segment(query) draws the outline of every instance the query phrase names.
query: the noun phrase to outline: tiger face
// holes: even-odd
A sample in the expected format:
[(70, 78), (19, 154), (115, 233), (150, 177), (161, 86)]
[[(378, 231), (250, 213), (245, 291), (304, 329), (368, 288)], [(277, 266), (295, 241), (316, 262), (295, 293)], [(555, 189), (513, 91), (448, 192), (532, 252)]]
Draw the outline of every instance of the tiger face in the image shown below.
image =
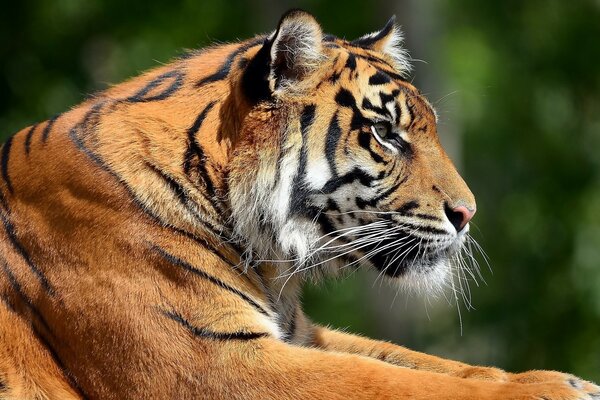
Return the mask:
[[(252, 81), (252, 90), (245, 85), (246, 94), (251, 100), (251, 108), (245, 119), (243, 138), (235, 153), (231, 188), (234, 218), (239, 236), (249, 238), (249, 245), (265, 259), (287, 260), (294, 264), (282, 276), (288, 276), (299, 273), (334, 274), (353, 266), (367, 265), (390, 277), (429, 288), (442, 286), (453, 259), (463, 244), (476, 208), (474, 197), (439, 143), (436, 126), (436, 115), (431, 105), (405, 77), (409, 69), (406, 54), (399, 48), (400, 34), (391, 20), (383, 30), (351, 42), (324, 35), (311, 15), (296, 11), (283, 17), (277, 31), (269, 37), (250, 63), (242, 82)], [(250, 76), (247, 71), (258, 70), (256, 60), (270, 64), (261, 77)], [(252, 162), (257, 163), (255, 176), (234, 169), (247, 169)]]

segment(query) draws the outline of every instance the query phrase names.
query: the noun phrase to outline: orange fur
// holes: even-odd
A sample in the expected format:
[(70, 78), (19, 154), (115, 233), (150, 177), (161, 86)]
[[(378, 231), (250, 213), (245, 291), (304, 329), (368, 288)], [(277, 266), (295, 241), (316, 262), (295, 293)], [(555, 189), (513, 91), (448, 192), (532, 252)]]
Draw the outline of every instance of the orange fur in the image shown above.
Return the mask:
[[(295, 262), (284, 258), (271, 262), (249, 257), (254, 250), (264, 257), (283, 257), (288, 240), (296, 231), (264, 243), (269, 252), (261, 252), (261, 238), (244, 237), (244, 228), (268, 231), (274, 226), (270, 216), (252, 219), (242, 230), (232, 227), (263, 205), (263, 197), (247, 202), (256, 192), (268, 198), (288, 180), (285, 157), (301, 165), (302, 153), (308, 156), (307, 169), (330, 147), (333, 165), (339, 174), (351, 174), (354, 161), (386, 177), (376, 184), (385, 189), (405, 179), (377, 210), (416, 208), (431, 220), (441, 220), (444, 204), (464, 204), (474, 208), (474, 198), (437, 141), (434, 113), (425, 98), (394, 69), (394, 58), (381, 52), (386, 46), (362, 47), (337, 39), (321, 43), (320, 29), (311, 15), (299, 12), (287, 14), (274, 35), (206, 49), (106, 90), (55, 119), (18, 132), (2, 149), (0, 260), (0, 399), (158, 398), (255, 399), (581, 399), (599, 388), (564, 374), (540, 371), (514, 375), (493, 368), (475, 367), (414, 352), (398, 346), (314, 326), (302, 312), (298, 294), (305, 277), (294, 273), (287, 280), (280, 278)], [(373, 163), (373, 158), (391, 159), (389, 150), (370, 139), (370, 153), (360, 146), (370, 128), (352, 125), (356, 112), (339, 97), (342, 86), (356, 99), (378, 93), (367, 82), (376, 69), (396, 77), (376, 90), (393, 87), (400, 116), (398, 124), (411, 148), (410, 162)], [(282, 49), (290, 49), (269, 76), (256, 76), (251, 85), (263, 78), (273, 97), (253, 101), (243, 80), (253, 60), (261, 58), (261, 48), (278, 39)], [(328, 145), (326, 132), (337, 117), (341, 136), (335, 146)], [(304, 46), (316, 37), (318, 54)], [(338, 273), (336, 265), (327, 264), (326, 272)], [(298, 70), (291, 60), (308, 63)], [(347, 69), (354, 53), (356, 68)], [(279, 167), (282, 181), (273, 183)], [(391, 32), (381, 31), (387, 44)], [(416, 196), (419, 206), (409, 203)], [(282, 56), (273, 49), (272, 58)]]

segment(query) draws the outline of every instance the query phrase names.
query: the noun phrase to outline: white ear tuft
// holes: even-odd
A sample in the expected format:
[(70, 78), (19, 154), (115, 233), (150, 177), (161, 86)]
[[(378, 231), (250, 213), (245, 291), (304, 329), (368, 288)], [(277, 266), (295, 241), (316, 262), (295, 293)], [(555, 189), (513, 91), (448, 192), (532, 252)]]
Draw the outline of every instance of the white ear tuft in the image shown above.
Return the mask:
[(322, 50), (322, 30), (315, 18), (310, 14), (301, 10), (291, 10), (281, 18), (278, 28), (269, 38), (271, 45), (270, 57), (271, 65), (269, 79), (269, 84), (272, 92), (287, 88), (303, 79), (318, 68), (324, 57)]
[(382, 30), (365, 35), (353, 41), (352, 44), (363, 48), (379, 52), (384, 54), (391, 58), (395, 68), (403, 75), (407, 75), (412, 69), (410, 61), (410, 57), (406, 49), (402, 48), (403, 39), (403, 35), (400, 29), (395, 23), (395, 17), (393, 15)]

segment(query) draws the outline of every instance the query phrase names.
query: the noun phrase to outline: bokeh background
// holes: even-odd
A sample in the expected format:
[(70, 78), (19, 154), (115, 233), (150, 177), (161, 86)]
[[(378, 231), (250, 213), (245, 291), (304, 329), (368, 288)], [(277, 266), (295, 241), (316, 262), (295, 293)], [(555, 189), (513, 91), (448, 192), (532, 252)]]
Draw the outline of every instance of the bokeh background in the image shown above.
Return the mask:
[(538, 368), (566, 370), (600, 382), (600, 0), (512, 0), (485, 2), (477, 0), (343, 1), (278, 1), (24, 0), (5, 3), (0, 14), (0, 141), (24, 126), (47, 118), (80, 102), (87, 95), (175, 57), (185, 48), (199, 48), (215, 41), (229, 41), (272, 30), (286, 8), (301, 7), (315, 13), (327, 32), (351, 39), (381, 27), (395, 13), (415, 62), (414, 82), (425, 92), (440, 114), (439, 130), (443, 141), (478, 199), (478, 211), (471, 232), (488, 254), (493, 273), (485, 266), (481, 269), (487, 284), (471, 284), (472, 311), (459, 299), (461, 319), (452, 293), (437, 300), (400, 293), (368, 272), (356, 272), (338, 283), (330, 282), (305, 290), (307, 314), (319, 322), (403, 344), (419, 350), (476, 363), (492, 364), (511, 370)]

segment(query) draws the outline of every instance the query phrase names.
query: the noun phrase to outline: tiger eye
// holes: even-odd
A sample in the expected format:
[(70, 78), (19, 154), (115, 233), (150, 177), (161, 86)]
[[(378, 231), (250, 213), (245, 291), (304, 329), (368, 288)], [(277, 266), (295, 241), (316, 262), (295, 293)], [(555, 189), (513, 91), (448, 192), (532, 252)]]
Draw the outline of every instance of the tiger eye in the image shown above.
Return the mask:
[(379, 122), (372, 125), (372, 129), (379, 137), (383, 139), (387, 138), (390, 134), (391, 128), (389, 124), (384, 122)]

